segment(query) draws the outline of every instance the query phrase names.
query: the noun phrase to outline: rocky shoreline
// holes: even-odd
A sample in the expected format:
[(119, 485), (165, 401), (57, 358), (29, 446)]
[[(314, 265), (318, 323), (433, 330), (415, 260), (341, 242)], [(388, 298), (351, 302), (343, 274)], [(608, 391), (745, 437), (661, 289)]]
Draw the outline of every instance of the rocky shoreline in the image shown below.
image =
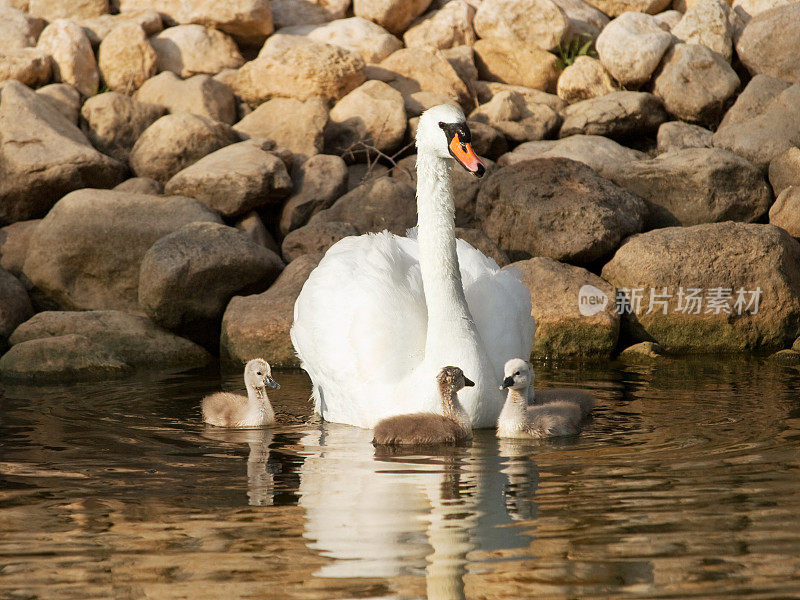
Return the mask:
[(441, 102), (455, 102), (467, 113), (475, 147), (489, 168), (483, 180), (455, 170), (457, 234), (508, 268), (517, 268), (529, 289), (538, 326), (532, 358), (653, 360), (665, 354), (771, 352), (784, 364), (800, 364), (800, 359), (800, 102), (800, 3), (783, 0), (365, 0), (0, 0), (0, 377), (27, 380), (123, 376), (138, 368), (194, 368), (219, 359), (238, 362), (262, 355), (276, 367), (298, 366), (289, 337), (295, 297), (326, 249), (342, 237), (387, 229), (400, 234), (416, 223), (413, 137), (420, 112)]

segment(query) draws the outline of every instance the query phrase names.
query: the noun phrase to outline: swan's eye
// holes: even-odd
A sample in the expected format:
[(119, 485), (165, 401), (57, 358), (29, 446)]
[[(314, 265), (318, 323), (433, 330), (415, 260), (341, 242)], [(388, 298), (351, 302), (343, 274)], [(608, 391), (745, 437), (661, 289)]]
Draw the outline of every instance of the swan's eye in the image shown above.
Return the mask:
[(446, 125), (444, 122), (439, 122), (438, 124), (440, 128), (444, 129)]

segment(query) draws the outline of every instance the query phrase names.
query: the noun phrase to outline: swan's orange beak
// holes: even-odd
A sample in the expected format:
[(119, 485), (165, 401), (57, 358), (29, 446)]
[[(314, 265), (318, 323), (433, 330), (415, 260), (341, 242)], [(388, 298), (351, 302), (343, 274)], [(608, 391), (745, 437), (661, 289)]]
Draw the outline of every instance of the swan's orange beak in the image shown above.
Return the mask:
[(449, 144), (449, 149), (450, 153), (465, 169), (478, 177), (482, 177), (486, 170), (485, 166), (479, 158), (472, 148), (470, 143), (461, 141), (458, 134), (452, 136), (452, 139)]

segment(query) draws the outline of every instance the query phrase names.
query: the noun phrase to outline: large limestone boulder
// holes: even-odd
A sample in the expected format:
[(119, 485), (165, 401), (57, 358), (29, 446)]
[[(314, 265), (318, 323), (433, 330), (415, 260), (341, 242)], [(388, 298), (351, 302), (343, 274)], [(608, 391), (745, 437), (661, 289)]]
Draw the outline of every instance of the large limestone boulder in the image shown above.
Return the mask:
[(754, 117), (734, 124), (720, 126), (712, 138), (715, 146), (729, 150), (749, 160), (766, 171), (771, 161), (793, 147), (800, 146), (800, 91), (800, 84), (795, 84), (782, 92), (766, 105), (761, 113)]
[(125, 179), (125, 166), (95, 150), (80, 130), (57, 111), (42, 97), (19, 82), (7, 82), (0, 92), (0, 157), (3, 173), (0, 183), (0, 223), (9, 223), (43, 216), (60, 197), (73, 190), (85, 187), (111, 187)]
[(352, 224), (332, 221), (333, 222), (323, 222), (305, 225), (292, 231), (284, 238), (281, 248), (281, 253), (286, 261), (290, 262), (304, 255), (322, 253), (326, 252), (333, 244), (346, 237), (358, 235), (358, 231)]
[(4, 269), (0, 267), (0, 353), (5, 351), (8, 346), (8, 338), (16, 328), (34, 314), (34, 310), (24, 285), (13, 275)]
[(723, 0), (699, 0), (688, 9), (682, 19), (671, 31), (673, 35), (688, 44), (700, 44), (721, 55), (730, 63), (732, 56), (733, 26), (731, 20), (731, 10), (727, 2)]
[(709, 130), (699, 126), (679, 121), (669, 121), (661, 125), (658, 130), (657, 137), (657, 150), (660, 155), (667, 152), (689, 148), (708, 148), (712, 147), (712, 139), (713, 133)]
[(139, 88), (142, 84), (157, 72), (157, 56), (142, 27), (133, 22), (125, 22), (118, 26), (106, 36), (100, 45), (98, 53), (98, 66), (102, 77), (109, 89), (128, 94)]
[(557, 140), (546, 140), (530, 142), (519, 145), (513, 151), (499, 158), (498, 165), (504, 166), (535, 158), (565, 158), (586, 164), (600, 175), (608, 179), (627, 163), (644, 159), (648, 156), (642, 152), (625, 147), (610, 139), (601, 136), (587, 135), (575, 135)]
[(649, 135), (656, 132), (658, 128), (668, 117), (661, 100), (652, 94), (644, 92), (618, 91), (599, 97), (581, 101), (567, 107), (563, 112), (564, 119), (559, 134), (562, 138), (577, 134), (606, 136), (614, 138), (624, 138)]
[(278, 204), (292, 192), (292, 181), (282, 160), (270, 151), (275, 145), (261, 140), (249, 140), (227, 146), (209, 154), (177, 173), (165, 185), (165, 194), (186, 196), (196, 199), (227, 218), (240, 217), (260, 207)]
[(53, 62), (49, 54), (37, 48), (23, 48), (21, 49), (10, 49), (0, 54), (0, 82), (8, 80), (16, 80), (30, 87), (37, 87), (50, 82), (53, 75)]
[(360, 17), (350, 17), (352, 18), (341, 19), (316, 27), (306, 34), (308, 38), (317, 42), (338, 46), (360, 55), (366, 64), (380, 62), (394, 52), (403, 47), (403, 43), (396, 37), (377, 24)]
[(299, 361), (292, 345), (289, 333), (293, 321), (294, 304), (308, 276), (322, 258), (321, 254), (305, 254), (292, 261), (284, 270), (273, 285), (265, 292), (255, 295), (234, 297), (227, 306), (223, 317), (220, 340), (220, 354), (223, 359), (239, 362), (262, 356), (268, 356), (271, 365), (281, 367), (299, 367)]
[(525, 161), (499, 169), (481, 187), (477, 198), (476, 216), (484, 232), (514, 261), (541, 256), (583, 265), (589, 265), (607, 256), (616, 249), (622, 239), (642, 229), (647, 208), (643, 200), (598, 175), (584, 164), (561, 158), (548, 158)]
[(15, 345), (35, 340), (42, 340), (64, 336), (79, 335), (89, 339), (95, 347), (99, 347), (116, 356), (125, 363), (134, 367), (167, 368), (191, 368), (204, 366), (213, 359), (204, 349), (190, 341), (161, 329), (146, 317), (120, 311), (108, 310), (104, 311), (49, 311), (38, 313), (15, 330), (10, 340)]
[(78, 19), (98, 16), (109, 12), (109, 0), (60, 0), (56, 3), (51, 0), (29, 0), (28, 5), (28, 12), (47, 21), (54, 21), (58, 19)]
[(406, 47), (416, 46), (444, 49), (465, 45), (470, 46), (477, 40), (472, 24), (475, 13), (475, 9), (464, 0), (454, 0), (444, 5), (441, 9), (432, 11), (413, 24), (405, 33), (403, 37)]
[(206, 75), (196, 75), (185, 80), (181, 79), (169, 70), (147, 80), (134, 95), (137, 100), (166, 107), (173, 113), (184, 112), (232, 125), (237, 121), (236, 100), (232, 91), (225, 85)]
[[(555, 91), (556, 85), (560, 72), (555, 55), (545, 51), (532, 44), (513, 43), (501, 38), (480, 39), (473, 45), (478, 71), (481, 79), (516, 85), (543, 91)], [(525, 69), (517, 68), (521, 64), (527, 65)]]
[(140, 25), (147, 35), (157, 34), (164, 28), (160, 13), (153, 10), (144, 9), (122, 14), (106, 14), (94, 17), (79, 19), (75, 21), (82, 27), (93, 47), (97, 47), (117, 26), (123, 23), (134, 23)]
[(138, 311), (138, 284), (140, 263), (146, 252), (155, 241), (188, 223), (196, 221), (221, 222), (218, 215), (198, 202), (189, 198), (143, 195), (104, 190), (86, 189), (68, 194), (53, 207), (36, 229), (31, 238), (23, 272), (42, 293), (61, 308), (78, 310), (107, 309)]
[(38, 38), (45, 25), (44, 20), (12, 7), (0, 5), (0, 53), (4, 53), (10, 50), (18, 50), (29, 47), (35, 46)]
[(414, 20), (426, 10), (432, 0), (353, 0), (353, 11), (355, 15), (374, 22), (378, 24), (393, 34), (398, 35), (402, 34)]
[(559, 46), (570, 34), (570, 22), (563, 10), (553, 0), (497, 0), (492, 2), (481, 3), (474, 17), (474, 28), (480, 38), (492, 38), (506, 40), (512, 43), (527, 45), (533, 45), (546, 51), (556, 50)]
[(555, 134), (561, 124), (561, 118), (555, 111), (548, 106), (530, 100), (518, 92), (506, 91), (497, 94), (487, 103), (476, 108), (469, 116), (470, 120), (486, 124), (503, 133), (510, 142), (519, 143), (547, 138)]
[(225, 69), (241, 67), (245, 62), (235, 42), (227, 35), (215, 29), (193, 24), (169, 28), (152, 37), (150, 42), (157, 56), (158, 70), (163, 71), (170, 71), (184, 79), (197, 74), (206, 74), (213, 75)]
[(597, 8), (610, 17), (617, 17), (629, 11), (635, 11), (654, 15), (659, 13), (670, 5), (670, 0), (586, 0), (589, 4)]
[(65, 117), (71, 123), (75, 125), (79, 125), (79, 120), (82, 101), (80, 92), (68, 84), (56, 83), (44, 86), (36, 90), (38, 96), (43, 98), (50, 103), (53, 108)]
[(389, 177), (382, 177), (363, 184), (341, 197), (330, 208), (317, 212), (308, 223), (316, 223), (333, 221), (350, 223), (358, 230), (359, 234), (370, 232), (378, 232), (386, 229), (398, 235), (404, 235), (407, 229), (416, 225), (416, 203), (414, 189), (398, 179)]
[(24, 263), (28, 250), (30, 238), (33, 232), (40, 222), (40, 219), (31, 219), (33, 220), (20, 221), (4, 227), (0, 228), (0, 268), (5, 270), (18, 277), (22, 272)]
[(800, 4), (794, 3), (768, 10), (757, 15), (747, 24), (736, 42), (736, 50), (741, 61), (752, 74), (763, 74), (782, 79), (792, 83), (800, 83), (800, 54), (792, 50), (800, 47)]
[(328, 108), (320, 98), (314, 97), (304, 101), (291, 98), (274, 98), (262, 104), (234, 125), (234, 129), (242, 136), (253, 138), (267, 138), (272, 140), (279, 146), (289, 149), (295, 156), (295, 162), (300, 163), (322, 151), (324, 143), (324, 129), (328, 119)]
[(283, 262), (276, 253), (250, 240), (238, 229), (215, 223), (197, 222), (188, 224), (156, 241), (143, 257), (139, 277), (138, 299), (140, 308), (155, 322), (168, 329), (183, 331), (195, 339), (202, 338), (201, 332), (216, 332), (226, 305), (234, 294), (264, 291), (277, 277), (283, 268)]
[(158, 195), (162, 195), (164, 191), (164, 185), (158, 181), (145, 177), (133, 177), (112, 188), (115, 191), (127, 192), (139, 194)]
[(759, 169), (747, 161), (729, 152), (715, 148), (688, 148), (662, 154), (653, 159), (637, 161), (623, 165), (607, 176), (618, 184), (648, 201), (651, 207), (647, 227), (652, 228), (679, 225), (685, 226), (730, 220), (752, 222), (765, 215), (773, 196)]
[(273, 19), (269, 0), (227, 0), (223, 2), (216, 0), (118, 0), (120, 14), (143, 9), (158, 10), (169, 24), (198, 24), (217, 29), (233, 36), (244, 45), (254, 46), (263, 42), (273, 31)]
[(363, 84), (339, 100), (330, 112), (329, 121), (325, 129), (325, 146), (329, 153), (344, 155), (350, 158), (363, 155), (374, 155), (378, 152), (390, 155), (403, 141), (407, 125), (406, 113), (402, 94), (389, 85), (380, 81), (372, 80)]
[(481, 80), (473, 82), (473, 88), (479, 103), (485, 103), (491, 100), (494, 95), (503, 91), (513, 91), (521, 93), (529, 99), (548, 106), (557, 112), (561, 113), (566, 108), (568, 104), (554, 93), (548, 93), (541, 90), (517, 85), (513, 85), (492, 81), (484, 81)]
[(167, 112), (166, 108), (159, 105), (140, 102), (124, 94), (116, 92), (108, 92), (94, 96), (86, 101), (81, 109), (83, 119), (83, 131), (94, 146), (102, 152), (126, 164), (134, 144), (144, 131)]
[(769, 223), (783, 229), (795, 238), (800, 238), (800, 187), (790, 186), (782, 191), (777, 197), (775, 202), (769, 210)]
[(54, 65), (54, 81), (67, 83), (74, 86), (85, 96), (91, 96), (98, 92), (99, 76), (96, 60), (90, 42), (80, 26), (71, 21), (63, 19), (57, 19), (49, 24), (42, 32), (38, 40), (37, 48), (50, 55)]
[(604, 13), (583, 0), (553, 0), (556, 5), (563, 11), (570, 23), (570, 36), (562, 41), (566, 44), (569, 41), (578, 38), (588, 38), (595, 39), (609, 23), (609, 19)]
[(784, 348), (796, 340), (800, 314), (800, 245), (786, 232), (771, 225), (726, 222), (721, 223), (659, 229), (631, 237), (602, 270), (602, 277), (628, 296), (624, 304), (623, 327), (637, 340), (657, 342), (670, 352), (712, 353)]
[(638, 87), (648, 81), (672, 43), (672, 36), (661, 28), (652, 16), (637, 12), (626, 12), (609, 23), (596, 40), (596, 46), (599, 59), (611, 75), (624, 87)]
[(588, 56), (580, 56), (573, 63), (565, 69), (559, 77), (556, 90), (558, 96), (566, 102), (571, 103), (598, 97), (617, 91), (618, 87), (600, 61)]
[(321, 210), (327, 209), (340, 197), (348, 191), (348, 169), (343, 159), (338, 156), (321, 154), (310, 158), (299, 167), (296, 174), (293, 195), (283, 207), (280, 222), (280, 231), (285, 235), (291, 231), (303, 225), (315, 214)]
[(327, 101), (337, 100), (365, 82), (364, 62), (360, 55), (338, 46), (316, 42), (301, 36), (277, 34), (270, 37), (261, 50), (257, 58), (244, 64), (239, 70), (233, 85), (235, 93), (246, 102), (258, 104), (275, 96), (291, 97), (303, 100), (317, 96)]
[(430, 50), (418, 48), (408, 48), (396, 51), (380, 63), (380, 69), (375, 78), (379, 78), (393, 87), (405, 96), (422, 91), (426, 91), (444, 95), (454, 99), (463, 106), (468, 106), (471, 101), (469, 91), (466, 85), (460, 78), (455, 70), (446, 59)]
[(740, 81), (734, 70), (721, 55), (697, 44), (676, 44), (665, 55), (660, 71), (654, 81), (654, 93), (661, 98), (667, 111), (679, 119), (686, 121), (711, 125), (718, 122), (729, 99), (739, 87)]
[(739, 18), (742, 23), (742, 27), (748, 23), (755, 16), (771, 9), (794, 3), (797, 0), (733, 0), (731, 6), (733, 10)]
[(720, 128), (750, 120), (762, 114), (770, 103), (781, 93), (791, 86), (788, 82), (764, 75), (755, 75), (737, 97), (733, 105), (729, 108), (719, 126)]
[(513, 263), (508, 267), (518, 272), (531, 295), (532, 314), (536, 322), (536, 333), (531, 351), (531, 357), (540, 359), (557, 358), (572, 356), (589, 357), (609, 357), (616, 348), (621, 319), (615, 309), (615, 289), (606, 281), (582, 268), (564, 264), (546, 257), (538, 257)]
[(238, 134), (229, 126), (214, 120), (187, 113), (168, 114), (159, 119), (144, 131), (135, 144), (130, 154), (130, 164), (137, 176), (150, 178), (165, 183), (178, 172), (193, 164), (205, 156), (221, 148), (240, 141)]
[(791, 186), (796, 186), (800, 187), (800, 148), (796, 147), (791, 147), (785, 152), (779, 155), (770, 162), (769, 167), (769, 181), (776, 196), (785, 189)]
[(270, 0), (274, 24), (277, 29), (294, 26), (321, 23), (341, 19), (346, 15), (347, 10), (350, 6), (350, 0), (305, 0), (301, 2), (294, 0)]

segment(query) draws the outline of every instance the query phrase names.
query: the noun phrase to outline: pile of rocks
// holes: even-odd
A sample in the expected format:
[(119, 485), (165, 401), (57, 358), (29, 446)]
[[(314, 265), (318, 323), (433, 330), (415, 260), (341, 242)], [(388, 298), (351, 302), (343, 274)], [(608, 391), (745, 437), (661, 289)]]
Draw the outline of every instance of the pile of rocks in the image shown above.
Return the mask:
[(297, 365), (288, 336), (294, 299), (324, 251), (342, 237), (386, 229), (401, 234), (416, 222), (413, 137), (420, 112), (442, 102), (458, 103), (468, 116), (476, 150), (486, 159), (489, 174), (481, 180), (455, 171), (458, 234), (503, 265), (513, 262), (531, 291), (538, 329), (533, 356), (613, 356), (629, 342), (658, 342), (667, 352), (778, 349), (791, 347), (800, 326), (800, 186), (800, 53), (800, 2), (783, 0), (569, 0), (0, 0), (0, 353), (0, 373), (7, 377), (111, 375), (144, 366), (191, 367), (209, 361), (213, 353), (238, 361), (265, 354), (275, 365)]

